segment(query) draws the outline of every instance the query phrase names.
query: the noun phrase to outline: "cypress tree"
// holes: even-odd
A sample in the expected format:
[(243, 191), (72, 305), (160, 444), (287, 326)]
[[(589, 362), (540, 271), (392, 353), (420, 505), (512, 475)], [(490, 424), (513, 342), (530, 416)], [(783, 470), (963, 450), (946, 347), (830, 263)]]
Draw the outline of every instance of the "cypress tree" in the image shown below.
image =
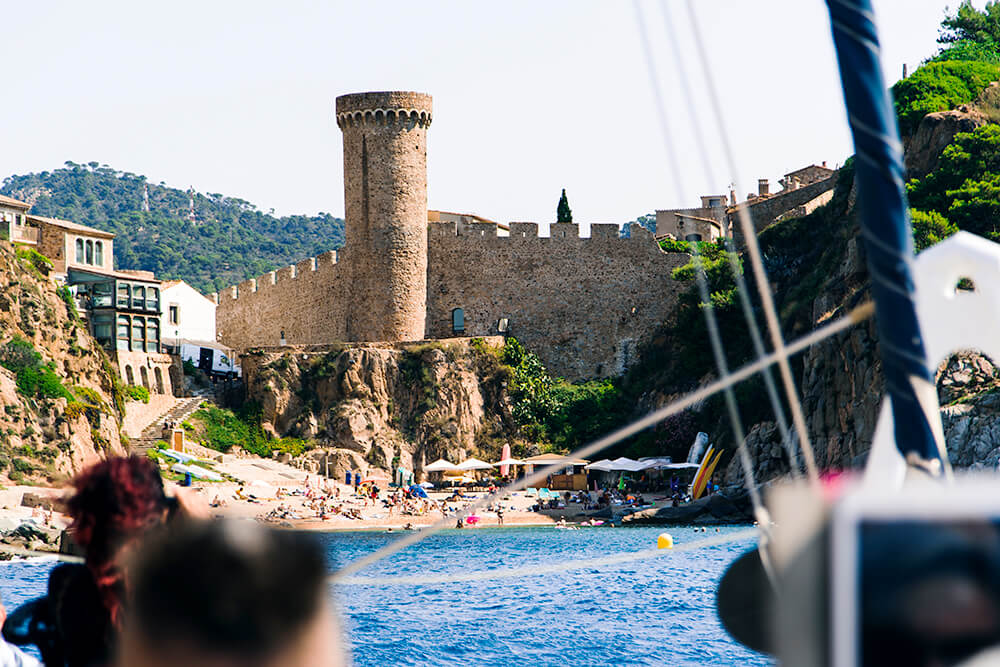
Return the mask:
[(572, 222), (572, 212), (569, 206), (565, 188), (564, 187), (557, 207), (557, 223)]

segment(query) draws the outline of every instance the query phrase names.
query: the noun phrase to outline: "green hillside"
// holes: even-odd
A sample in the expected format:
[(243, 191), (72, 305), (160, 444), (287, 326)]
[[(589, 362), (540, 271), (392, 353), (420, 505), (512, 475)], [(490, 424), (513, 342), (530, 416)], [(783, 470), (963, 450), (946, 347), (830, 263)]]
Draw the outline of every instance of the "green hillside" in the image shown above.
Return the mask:
[[(94, 162), (86, 164), (66, 163), (64, 168), (5, 178), (0, 193), (33, 203), (32, 214), (61, 218), (115, 233), (115, 267), (153, 271), (161, 279), (182, 279), (208, 293), (343, 245), (343, 220), (326, 213), (278, 217), (261, 211), (247, 201), (218, 194), (193, 193), (195, 222), (189, 221), (189, 196), (186, 191), (148, 182), (146, 177), (116, 170)], [(144, 186), (148, 186), (149, 212), (143, 210)]]

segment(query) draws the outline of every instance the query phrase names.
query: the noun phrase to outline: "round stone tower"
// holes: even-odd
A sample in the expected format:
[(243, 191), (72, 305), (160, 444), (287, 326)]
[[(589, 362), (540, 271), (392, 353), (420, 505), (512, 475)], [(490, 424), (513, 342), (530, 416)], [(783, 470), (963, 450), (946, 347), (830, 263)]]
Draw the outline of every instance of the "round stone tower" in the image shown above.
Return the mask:
[(347, 327), (348, 341), (403, 341), (424, 339), (426, 317), (427, 229), (426, 152), (426, 131), (432, 119), (432, 97), (426, 94), (411, 92), (368, 92), (340, 96), (336, 100), (336, 117), (344, 140), (345, 230), (345, 258), (351, 275)]

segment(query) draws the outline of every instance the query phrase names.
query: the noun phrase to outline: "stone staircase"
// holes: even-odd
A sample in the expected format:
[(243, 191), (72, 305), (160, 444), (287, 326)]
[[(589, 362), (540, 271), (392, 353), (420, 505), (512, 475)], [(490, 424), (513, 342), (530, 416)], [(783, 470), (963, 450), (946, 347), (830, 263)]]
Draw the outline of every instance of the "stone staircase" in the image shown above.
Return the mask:
[(130, 442), (130, 453), (144, 455), (147, 450), (155, 447), (157, 442), (163, 439), (162, 432), (164, 423), (169, 420), (179, 427), (184, 420), (196, 411), (203, 402), (215, 403), (214, 394), (208, 389), (181, 400), (172, 409), (160, 416), (146, 428), (138, 438), (133, 438)]

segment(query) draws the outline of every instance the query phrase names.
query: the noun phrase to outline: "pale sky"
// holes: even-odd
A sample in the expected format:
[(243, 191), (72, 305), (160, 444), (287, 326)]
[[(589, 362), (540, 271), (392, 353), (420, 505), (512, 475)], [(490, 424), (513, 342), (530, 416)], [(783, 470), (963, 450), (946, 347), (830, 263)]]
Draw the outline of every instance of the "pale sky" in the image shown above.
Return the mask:
[[(282, 214), (327, 212), (343, 216), (342, 141), (332, 112), (336, 95), (367, 90), (417, 90), (434, 96), (434, 120), (428, 134), (429, 208), (478, 213), (499, 221), (552, 221), (561, 188), (566, 188), (576, 222), (624, 222), (653, 209), (695, 205), (699, 194), (726, 191), (731, 180), (710, 115), (683, 0), (641, 1), (682, 171), (683, 194), (670, 172), (633, 3), (619, 0), (352, 2), (263, 1), (215, 2), (89, 2), (5, 2), (0, 54), (4, 67), (4, 104), (0, 106), (0, 176), (59, 168), (66, 161), (96, 161), (176, 187), (240, 197)], [(821, 0), (697, 0), (696, 9), (720, 92), (744, 196), (762, 176), (775, 182), (783, 173), (813, 163), (841, 164), (851, 151), (825, 5)], [(876, 0), (888, 83), (898, 79), (904, 61), (912, 69), (936, 49), (935, 39), (947, 0)], [(663, 5), (672, 16), (704, 129), (713, 131), (708, 156), (712, 179), (705, 173), (664, 30)]]

